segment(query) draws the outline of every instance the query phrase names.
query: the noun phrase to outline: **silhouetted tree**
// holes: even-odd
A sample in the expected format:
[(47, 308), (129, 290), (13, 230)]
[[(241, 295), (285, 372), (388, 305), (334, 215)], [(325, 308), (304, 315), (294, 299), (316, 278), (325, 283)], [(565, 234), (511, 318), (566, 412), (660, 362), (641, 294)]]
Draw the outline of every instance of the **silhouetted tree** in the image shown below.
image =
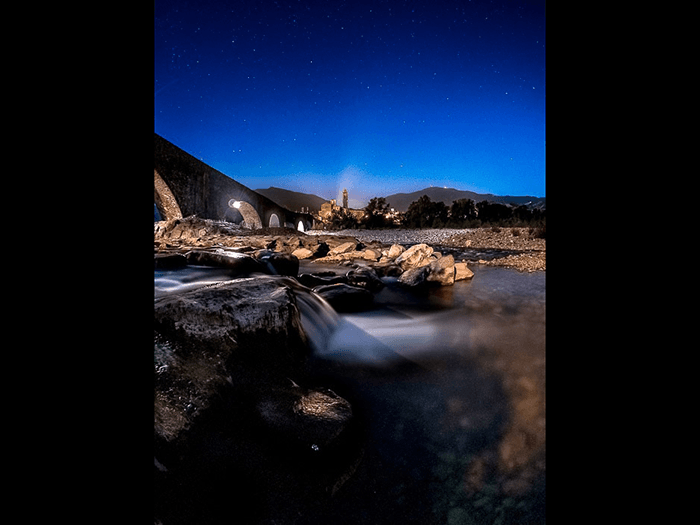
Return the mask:
[(375, 197), (370, 200), (368, 204), (364, 209), (366, 214), (360, 222), (360, 223), (368, 228), (381, 228), (386, 226), (387, 222), (384, 215), (389, 211), (390, 206), (383, 197)]
[(453, 201), (451, 208), (450, 209), (450, 217), (448, 223), (450, 227), (464, 227), (476, 220), (476, 207), (474, 201), (470, 199), (460, 199)]
[(528, 207), (524, 205), (516, 206), (512, 210), (513, 219), (518, 222), (522, 224), (531, 222), (533, 215), (532, 211)]
[(442, 227), (446, 225), (448, 214), (448, 209), (443, 202), (433, 202), (427, 195), (423, 195), (416, 201), (412, 202), (404, 216), (404, 225), (408, 227), (416, 228)]
[(476, 206), (478, 213), (478, 217), (482, 224), (488, 223), (501, 225), (506, 221), (511, 218), (512, 212), (509, 207), (501, 204), (485, 201), (480, 201)]

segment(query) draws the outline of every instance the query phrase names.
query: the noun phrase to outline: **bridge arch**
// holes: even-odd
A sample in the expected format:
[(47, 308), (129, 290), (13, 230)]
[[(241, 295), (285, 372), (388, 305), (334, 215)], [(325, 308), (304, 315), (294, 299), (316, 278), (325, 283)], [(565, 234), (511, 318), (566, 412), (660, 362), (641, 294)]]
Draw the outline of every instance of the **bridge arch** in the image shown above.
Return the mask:
[(278, 216), (275, 212), (270, 215), (269, 222), (269, 227), (280, 227), (280, 221)]
[(154, 188), (155, 192), (154, 197), (155, 203), (162, 220), (181, 219), (183, 215), (175, 197), (171, 190), (159, 174), (157, 170), (154, 169)]
[(258, 213), (252, 205), (245, 201), (232, 199), (228, 203), (230, 207), (235, 209), (243, 216), (244, 226), (251, 229), (258, 229), (262, 228), (262, 222)]

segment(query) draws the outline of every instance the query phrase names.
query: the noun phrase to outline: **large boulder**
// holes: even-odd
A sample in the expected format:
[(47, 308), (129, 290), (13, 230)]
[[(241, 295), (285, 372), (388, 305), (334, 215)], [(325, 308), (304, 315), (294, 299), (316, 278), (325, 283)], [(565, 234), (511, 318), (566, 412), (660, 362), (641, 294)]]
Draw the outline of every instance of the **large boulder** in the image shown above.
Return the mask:
[(426, 244), (421, 243), (410, 247), (404, 252), (396, 258), (395, 263), (399, 265), (404, 271), (407, 270), (420, 267), (430, 263), (429, 257), (433, 252), (433, 248)]
[(255, 369), (262, 372), (275, 370), (288, 371), (303, 361), (306, 351), (307, 339), (302, 327), (294, 293), (286, 284), (285, 279), (271, 276), (232, 280), (178, 294), (166, 296), (155, 301), (155, 327), (157, 331), (177, 340), (196, 345), (235, 352), (237, 361), (249, 363), (264, 363), (264, 367)]

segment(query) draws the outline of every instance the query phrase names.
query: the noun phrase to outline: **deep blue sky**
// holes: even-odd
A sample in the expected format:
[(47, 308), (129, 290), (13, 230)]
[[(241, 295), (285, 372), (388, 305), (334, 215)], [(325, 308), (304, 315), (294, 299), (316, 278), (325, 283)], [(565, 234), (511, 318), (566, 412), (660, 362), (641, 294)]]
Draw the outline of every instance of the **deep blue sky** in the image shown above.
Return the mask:
[(543, 0), (318, 1), (300, 0), (155, 0), (155, 132), (231, 177), (254, 189), (275, 186), (337, 199), (347, 186), (352, 207), (362, 207), (370, 197), (418, 190), (431, 185), (498, 194), (545, 196), (545, 17)]

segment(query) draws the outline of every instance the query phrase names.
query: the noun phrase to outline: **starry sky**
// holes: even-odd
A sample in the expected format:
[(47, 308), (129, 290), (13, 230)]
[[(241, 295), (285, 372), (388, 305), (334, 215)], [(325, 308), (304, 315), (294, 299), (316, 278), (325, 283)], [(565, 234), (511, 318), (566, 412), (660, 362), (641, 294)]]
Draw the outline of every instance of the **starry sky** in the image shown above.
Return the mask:
[(545, 0), (155, 0), (154, 19), (154, 131), (199, 159), (253, 189), (274, 186), (341, 200), (343, 187), (349, 190), (351, 207), (363, 207), (371, 197), (441, 186), (500, 195), (545, 196)]

